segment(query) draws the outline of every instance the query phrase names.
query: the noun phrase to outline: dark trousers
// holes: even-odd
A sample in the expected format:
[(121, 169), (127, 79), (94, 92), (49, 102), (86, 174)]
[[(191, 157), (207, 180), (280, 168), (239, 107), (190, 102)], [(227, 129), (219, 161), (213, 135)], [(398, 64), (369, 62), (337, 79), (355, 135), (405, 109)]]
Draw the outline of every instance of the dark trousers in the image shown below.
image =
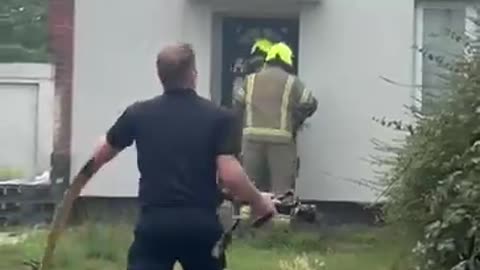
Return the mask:
[(221, 270), (220, 264), (220, 260), (213, 255), (212, 251), (220, 237), (222, 233), (222, 227), (214, 210), (190, 209), (172, 209), (151, 209), (147, 211), (142, 211), (139, 221), (134, 233), (134, 240), (130, 248), (128, 256), (128, 265), (127, 270), (172, 270), (174, 265), (177, 261), (181, 264), (184, 270)]

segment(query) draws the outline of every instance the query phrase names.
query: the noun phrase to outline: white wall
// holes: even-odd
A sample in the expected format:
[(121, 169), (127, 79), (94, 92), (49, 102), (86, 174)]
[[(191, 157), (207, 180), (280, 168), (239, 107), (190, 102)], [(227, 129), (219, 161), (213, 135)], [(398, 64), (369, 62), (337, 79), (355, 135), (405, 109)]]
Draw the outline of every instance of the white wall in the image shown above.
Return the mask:
[[(126, 106), (137, 100), (151, 97), (161, 93), (161, 88), (155, 74), (155, 58), (160, 48), (167, 44), (177, 41), (185, 41), (193, 43), (197, 52), (197, 61), (200, 68), (199, 93), (204, 96), (209, 97), (210, 45), (211, 17), (209, 9), (204, 6), (196, 6), (182, 0), (140, 0), (136, 1), (124, 0), (75, 0), (75, 51), (72, 129), (72, 173), (76, 173), (90, 155), (94, 144), (119, 115)], [(134, 149), (129, 149), (102, 171), (86, 188), (82, 195), (123, 197), (136, 195), (138, 177)]]
[(299, 66), (300, 75), (314, 92), (319, 100), (319, 110), (310, 121), (311, 127), (300, 137), (300, 155), (302, 159), (298, 191), (303, 198), (311, 199), (351, 201), (372, 201), (377, 196), (369, 189), (353, 183), (349, 180), (374, 179), (372, 165), (362, 160), (376, 153), (370, 140), (376, 138), (388, 141), (395, 133), (373, 122), (371, 118), (384, 116), (394, 119), (406, 119), (403, 106), (412, 104), (411, 89), (395, 86), (380, 80), (381, 76), (410, 85), (413, 80), (414, 0), (399, 1), (395, 0), (323, 0), (321, 5), (314, 9), (306, 9), (302, 12)]
[[(373, 178), (372, 167), (362, 160), (374, 152), (370, 139), (378, 137), (388, 140), (394, 134), (372, 122), (372, 116), (386, 116), (394, 118), (405, 118), (402, 106), (410, 102), (410, 89), (399, 88), (382, 81), (378, 76), (384, 76), (401, 82), (412, 83), (412, 48), (414, 33), (414, 0), (401, 1), (391, 0), (322, 0), (320, 5), (304, 7), (301, 12), (300, 75), (320, 100), (319, 111), (310, 121), (311, 127), (303, 133), (300, 145), (302, 164), (298, 188), (300, 195), (306, 199), (358, 201), (372, 201), (375, 195), (368, 189), (349, 182), (344, 178)], [(155, 55), (162, 46), (173, 41), (190, 41), (196, 47), (200, 74), (200, 95), (209, 96), (212, 75), (211, 70), (213, 11), (247, 15), (265, 13), (289, 14), (298, 10), (297, 4), (280, 5), (278, 0), (273, 9), (259, 8), (251, 4), (240, 5), (238, 0), (232, 6), (223, 1), (205, 0), (201, 1), (185, 0), (83, 0), (76, 2), (74, 88), (72, 154), (73, 174), (89, 158), (92, 146), (127, 105), (138, 99), (150, 97), (159, 93), (160, 87), (155, 74), (154, 65)], [(138, 174), (136, 170), (134, 150), (130, 149), (105, 169), (88, 186), (83, 195), (118, 197), (136, 195)]]
[(25, 176), (32, 176), (37, 173), (50, 169), (50, 157), (53, 147), (53, 119), (54, 97), (53, 66), (46, 64), (0, 64), (0, 150), (0, 167), (8, 167), (16, 169), (21, 169)]

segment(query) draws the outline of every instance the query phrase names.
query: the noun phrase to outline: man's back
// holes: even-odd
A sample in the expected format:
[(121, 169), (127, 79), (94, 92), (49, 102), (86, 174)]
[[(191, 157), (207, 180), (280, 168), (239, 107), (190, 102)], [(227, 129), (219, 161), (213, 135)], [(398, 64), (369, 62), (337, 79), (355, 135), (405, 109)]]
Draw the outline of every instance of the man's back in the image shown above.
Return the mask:
[[(185, 89), (168, 90), (164, 95), (145, 101), (137, 103), (129, 107), (114, 127), (108, 133), (111, 141), (121, 141), (123, 136), (128, 143), (135, 141), (137, 149), (137, 162), (141, 176), (139, 194), (140, 203), (145, 207), (178, 207), (215, 209), (218, 199), (216, 177), (216, 158), (219, 150), (217, 144), (222, 127), (230, 122), (230, 114), (222, 110), (209, 101), (197, 96), (193, 90)], [(122, 126), (131, 126), (123, 129)]]

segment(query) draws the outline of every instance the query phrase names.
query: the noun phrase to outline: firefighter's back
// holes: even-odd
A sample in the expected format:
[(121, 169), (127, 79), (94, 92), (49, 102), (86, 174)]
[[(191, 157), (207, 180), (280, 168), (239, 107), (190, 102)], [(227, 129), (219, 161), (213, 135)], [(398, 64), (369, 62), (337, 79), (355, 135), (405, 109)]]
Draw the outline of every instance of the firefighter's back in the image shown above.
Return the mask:
[(279, 67), (267, 67), (257, 73), (248, 76), (246, 82), (247, 86), (246, 97), (246, 102), (245, 127), (244, 134), (245, 138), (256, 140), (278, 142), (287, 142), (291, 140), (291, 122), (293, 113), (290, 105), (292, 82), (296, 78)]
[(255, 75), (254, 86), (255, 91), (252, 94), (252, 115), (255, 122), (255, 126), (264, 127), (269, 127), (273, 128), (279, 125), (279, 121), (281, 116), (281, 112), (280, 110), (284, 93), (286, 81), (288, 77), (288, 74), (280, 68), (266, 68)]

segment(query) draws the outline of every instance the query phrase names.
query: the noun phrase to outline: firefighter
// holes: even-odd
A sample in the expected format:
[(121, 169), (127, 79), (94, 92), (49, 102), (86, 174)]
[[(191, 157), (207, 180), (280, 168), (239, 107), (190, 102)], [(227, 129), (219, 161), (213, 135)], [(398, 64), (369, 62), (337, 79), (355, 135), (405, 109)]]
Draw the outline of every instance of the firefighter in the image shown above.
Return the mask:
[[(282, 194), (295, 188), (295, 179), (297, 175), (297, 158), (296, 135), (303, 122), (317, 110), (317, 101), (310, 90), (308, 90), (298, 77), (288, 72), (293, 70), (293, 52), (285, 43), (278, 43), (271, 47), (266, 57), (266, 66), (256, 73), (248, 75), (245, 79), (242, 88), (236, 92), (234, 105), (243, 114), (243, 132), (242, 161), (247, 173), (261, 191)], [(269, 175), (268, 179), (265, 175)]]

